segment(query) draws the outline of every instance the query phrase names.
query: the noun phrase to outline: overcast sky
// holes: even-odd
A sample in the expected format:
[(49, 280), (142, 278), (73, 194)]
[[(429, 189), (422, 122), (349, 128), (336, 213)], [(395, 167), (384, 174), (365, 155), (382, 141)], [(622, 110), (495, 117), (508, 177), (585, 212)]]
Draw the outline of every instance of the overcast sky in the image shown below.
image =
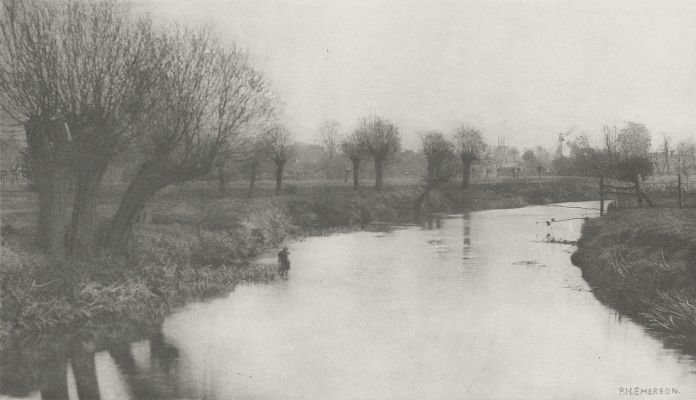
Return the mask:
[(456, 123), (465, 122), (480, 126), (492, 142), (504, 135), (508, 143), (523, 147), (539, 144), (552, 148), (559, 132), (573, 127), (598, 139), (603, 124), (621, 125), (628, 120), (643, 122), (653, 131), (654, 141), (661, 140), (663, 131), (677, 141), (696, 135), (696, 1), (639, 0), (567, 1), (283, 0), (130, 0), (139, 11), (148, 10), (154, 18), (180, 21), (195, 24), (214, 24), (224, 40), (233, 41), (250, 50), (259, 69), (265, 72), (284, 101), (284, 118), (299, 140), (314, 142), (319, 123), (330, 118), (340, 121), (345, 131), (351, 130), (361, 116), (377, 114), (394, 122), (400, 129), (406, 147), (416, 148), (420, 129), (450, 130)]

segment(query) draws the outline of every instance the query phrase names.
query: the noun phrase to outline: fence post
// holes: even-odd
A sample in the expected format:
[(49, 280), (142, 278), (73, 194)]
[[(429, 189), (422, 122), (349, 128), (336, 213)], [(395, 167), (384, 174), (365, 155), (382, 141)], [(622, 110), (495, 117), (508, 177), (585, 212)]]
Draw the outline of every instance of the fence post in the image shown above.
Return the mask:
[(679, 208), (682, 208), (682, 180), (680, 172), (678, 175), (678, 202)]
[(600, 189), (600, 216), (604, 216), (604, 174), (601, 174), (600, 177), (600, 185), (599, 183)]
[(643, 199), (641, 195), (641, 189), (640, 180), (641, 180), (640, 176), (637, 176), (635, 182), (636, 191), (637, 197), (638, 206), (641, 207), (643, 204)]

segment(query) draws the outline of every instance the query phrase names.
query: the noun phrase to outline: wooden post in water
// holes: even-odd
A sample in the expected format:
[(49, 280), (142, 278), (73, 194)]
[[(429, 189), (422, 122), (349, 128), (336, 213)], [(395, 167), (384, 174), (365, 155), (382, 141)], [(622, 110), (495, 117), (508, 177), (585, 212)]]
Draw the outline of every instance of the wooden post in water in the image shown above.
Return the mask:
[(600, 216), (604, 216), (604, 174), (601, 174), (600, 177)]
[(678, 202), (679, 208), (682, 208), (682, 182), (681, 175), (679, 172), (678, 177)]

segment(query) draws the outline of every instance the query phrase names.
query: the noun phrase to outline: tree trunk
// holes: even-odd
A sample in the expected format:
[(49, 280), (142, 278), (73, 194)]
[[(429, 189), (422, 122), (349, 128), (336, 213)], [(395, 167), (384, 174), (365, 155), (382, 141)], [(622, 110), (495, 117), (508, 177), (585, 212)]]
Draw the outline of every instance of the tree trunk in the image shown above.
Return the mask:
[(250, 170), (249, 181), (249, 197), (253, 197), (256, 182), (257, 174), (257, 165), (252, 165)]
[(470, 171), (471, 161), (467, 159), (462, 158), (462, 187), (463, 189), (467, 189), (469, 188), (470, 180)]
[(360, 160), (358, 159), (352, 159), (353, 173), (353, 187), (356, 191), (359, 187), (359, 176)]
[(110, 228), (106, 236), (105, 243), (108, 248), (117, 251), (121, 251), (125, 249), (133, 227), (137, 220), (149, 201), (162, 186), (151, 173), (144, 168), (142, 168), (127, 189), (123, 196), (118, 210), (114, 216), (111, 222)]
[(285, 162), (277, 162), (276, 165), (276, 184), (275, 193), (276, 195), (280, 195), (282, 189), (282, 185), (283, 171)]
[(67, 360), (63, 358), (55, 360), (43, 361), (39, 372), (40, 382), (40, 391), (42, 400), (64, 400), (69, 398), (67, 379)]
[(375, 168), (375, 188), (379, 190), (383, 187), (383, 160), (379, 159), (380, 158), (375, 158), (374, 162)]
[(103, 158), (98, 161), (88, 163), (78, 170), (77, 175), (77, 181), (72, 214), (72, 218), (69, 247), (72, 255), (78, 258), (86, 259), (93, 255), (97, 241), (97, 227), (98, 221), (97, 206), (100, 187), (102, 179), (106, 171), (109, 159)]
[(224, 165), (220, 165), (218, 169), (218, 175), (217, 173), (218, 182), (218, 186), (219, 192), (222, 196), (223, 195), (225, 194), (226, 186), (226, 178), (224, 169)]
[(56, 125), (37, 118), (33, 118), (25, 124), (25, 130), (29, 157), (38, 196), (39, 209), (36, 235), (37, 245), (50, 256), (56, 259), (61, 259), (65, 257), (65, 240), (66, 208), (71, 180), (70, 172), (68, 167), (69, 153), (68, 143), (58, 132), (54, 132)]
[(94, 354), (84, 349), (75, 349), (71, 355), (71, 364), (75, 381), (78, 397), (79, 399), (100, 400), (100, 395), (98, 382), (95, 365)]
[(44, 239), (44, 248), (48, 255), (56, 259), (63, 259), (65, 256), (65, 240), (67, 217), (67, 206), (70, 183), (70, 175), (66, 168), (58, 168), (49, 172), (43, 190), (43, 200), (40, 202), (46, 209), (39, 214), (45, 218), (43, 221), (39, 221), (39, 236)]
[(142, 212), (158, 191), (172, 184), (189, 181), (211, 173), (212, 168), (211, 164), (191, 163), (173, 163), (165, 157), (149, 161), (142, 165), (134, 179), (130, 183), (120, 202), (119, 208), (112, 220), (104, 242), (106, 246), (115, 251), (121, 251), (126, 248), (132, 229)]

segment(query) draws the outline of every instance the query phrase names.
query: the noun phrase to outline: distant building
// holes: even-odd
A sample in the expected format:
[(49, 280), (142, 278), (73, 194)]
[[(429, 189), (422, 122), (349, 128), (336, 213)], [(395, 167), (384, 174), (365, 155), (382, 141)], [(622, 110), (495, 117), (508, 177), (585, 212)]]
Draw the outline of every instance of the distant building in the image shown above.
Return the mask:
[(501, 165), (497, 167), (496, 172), (496, 177), (504, 177), (517, 178), (521, 176), (523, 172), (525, 167), (523, 163), (519, 162), (509, 162)]
[(471, 176), (480, 179), (492, 179), (505, 177), (512, 178), (519, 177), (527, 173), (525, 163), (516, 161), (506, 162), (501, 160), (489, 159), (478, 160), (471, 170)]

